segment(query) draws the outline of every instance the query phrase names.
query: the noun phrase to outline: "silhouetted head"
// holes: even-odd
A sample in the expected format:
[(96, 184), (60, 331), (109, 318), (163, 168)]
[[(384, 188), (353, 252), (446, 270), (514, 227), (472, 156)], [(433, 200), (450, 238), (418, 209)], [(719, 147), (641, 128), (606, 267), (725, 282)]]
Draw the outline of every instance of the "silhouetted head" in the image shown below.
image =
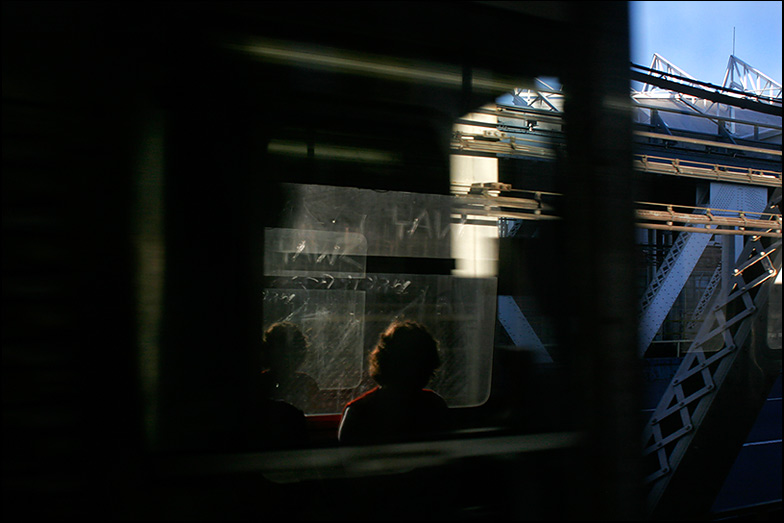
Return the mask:
[(370, 376), (382, 387), (387, 386), (404, 389), (420, 389), (425, 387), (440, 364), (437, 342), (424, 326), (414, 321), (398, 321), (393, 323), (380, 335), (376, 346), (370, 356)]
[(263, 361), (268, 368), (277, 374), (284, 376), (292, 374), (300, 367), (303, 362), (309, 347), (308, 340), (296, 324), (288, 322), (276, 322), (265, 331), (263, 339)]

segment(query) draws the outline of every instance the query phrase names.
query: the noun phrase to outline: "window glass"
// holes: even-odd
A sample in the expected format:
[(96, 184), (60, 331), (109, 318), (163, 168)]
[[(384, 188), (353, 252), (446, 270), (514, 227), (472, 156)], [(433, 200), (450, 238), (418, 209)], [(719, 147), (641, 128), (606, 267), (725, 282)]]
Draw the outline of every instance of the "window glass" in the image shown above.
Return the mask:
[(315, 379), (319, 387), (318, 396), (299, 406), (310, 414), (341, 412), (346, 403), (376, 385), (367, 373), (367, 358), (381, 332), (395, 319), (411, 319), (423, 323), (440, 342), (442, 365), (429, 386), (441, 395), (450, 406), (471, 406), (483, 403), (489, 394), (496, 301), (496, 277), (463, 277), (454, 270), (453, 243), (462, 241), (466, 227), (478, 227), (460, 213), (454, 196), (409, 193), (308, 185), (286, 185), (287, 200), (281, 227), (265, 231), (265, 253), (264, 326), (283, 320), (297, 323), (310, 339), (310, 351), (300, 370)]

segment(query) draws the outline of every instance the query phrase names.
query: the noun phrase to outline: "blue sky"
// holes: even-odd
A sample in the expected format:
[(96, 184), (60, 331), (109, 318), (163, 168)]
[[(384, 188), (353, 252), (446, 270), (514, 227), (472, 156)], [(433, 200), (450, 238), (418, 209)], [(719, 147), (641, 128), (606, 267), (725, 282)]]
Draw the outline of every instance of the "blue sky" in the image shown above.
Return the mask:
[(735, 32), (735, 56), (764, 73), (780, 84), (782, 79), (782, 1), (630, 1), (630, 11), (631, 61), (636, 64), (649, 67), (654, 53), (657, 53), (698, 80), (721, 85), (729, 58), (733, 51), (733, 27)]

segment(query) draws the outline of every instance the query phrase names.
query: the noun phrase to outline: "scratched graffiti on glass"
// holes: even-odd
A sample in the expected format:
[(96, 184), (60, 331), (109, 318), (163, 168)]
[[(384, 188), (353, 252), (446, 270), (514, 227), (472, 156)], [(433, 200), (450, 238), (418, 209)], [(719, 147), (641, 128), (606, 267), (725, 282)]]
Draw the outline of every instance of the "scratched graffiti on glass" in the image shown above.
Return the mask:
[(452, 216), (453, 198), (446, 195), (424, 194), (312, 185), (283, 184), (288, 196), (280, 228), (304, 231), (317, 231), (339, 233), (355, 233), (363, 236), (366, 241), (366, 254), (370, 256), (387, 256), (448, 259), (451, 255), (450, 233), (452, 229)]
[(445, 259), (451, 255), (451, 196), (382, 192), (352, 188), (308, 186), (288, 186), (287, 206), (281, 228), (265, 230), (265, 257), (264, 324), (287, 320), (301, 325), (312, 345), (300, 370), (315, 379), (320, 389), (319, 397), (310, 402), (309, 414), (340, 412), (346, 402), (376, 385), (367, 374), (367, 357), (381, 332), (393, 320), (402, 318), (420, 321), (426, 325), (440, 342), (442, 365), (429, 386), (441, 394), (451, 406), (477, 405), (485, 401), (489, 392), (493, 336), (495, 322), (496, 278), (464, 278), (449, 274), (369, 272), (367, 260), (372, 256), (394, 261), (409, 258)]

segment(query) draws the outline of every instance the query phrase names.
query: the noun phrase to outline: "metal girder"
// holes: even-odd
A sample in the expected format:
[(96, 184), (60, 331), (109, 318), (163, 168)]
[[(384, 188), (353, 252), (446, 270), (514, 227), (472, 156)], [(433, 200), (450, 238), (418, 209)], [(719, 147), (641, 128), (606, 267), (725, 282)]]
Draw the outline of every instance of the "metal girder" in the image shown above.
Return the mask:
[[(475, 156), (522, 158), (545, 160), (554, 160), (556, 155), (552, 142), (552, 136), (530, 131), (522, 127), (508, 132), (499, 129), (513, 129), (509, 125), (462, 120), (458, 123), (489, 128), (481, 134), (458, 131), (453, 132), (451, 147), (452, 154)], [(710, 163), (644, 154), (636, 154), (634, 161), (635, 171), (714, 181), (771, 187), (781, 186), (782, 172), (746, 167), (741, 167), (716, 163)], [(635, 136), (704, 146), (710, 148), (723, 148), (768, 155), (774, 157), (781, 156), (781, 151), (767, 148), (746, 146), (712, 140), (702, 140), (665, 134), (642, 131), (634, 131)]]
[(638, 347), (641, 357), (646, 351), (661, 326), (711, 238), (711, 234), (703, 234), (682, 232), (676, 239), (648, 287), (641, 301), (641, 312), (638, 336)]
[(763, 147), (753, 147), (746, 145), (738, 145), (734, 143), (730, 143), (713, 140), (704, 140), (697, 138), (692, 138), (685, 136), (675, 136), (671, 134), (652, 133), (647, 131), (634, 131), (634, 136), (640, 136), (644, 138), (653, 138), (673, 142), (679, 142), (688, 143), (696, 145), (704, 145), (708, 147), (715, 147), (723, 149), (730, 149), (739, 151), (743, 151), (755, 153), (766, 154), (773, 156), (781, 156), (781, 149), (775, 149)]
[[(780, 236), (781, 226), (781, 217), (776, 214), (762, 214), (767, 199), (766, 190), (756, 187), (742, 187), (724, 186), (737, 197), (731, 202), (711, 202), (711, 207), (691, 207), (652, 203), (637, 203), (636, 222), (639, 227), (652, 227), (654, 222), (665, 223), (670, 226), (677, 224), (684, 226), (688, 232), (701, 233), (755, 236), (759, 235), (776, 237)], [(738, 228), (741, 230), (721, 229), (724, 227)], [(694, 225), (705, 226), (701, 230)], [(739, 199), (738, 194), (747, 197)], [(738, 210), (725, 210), (731, 207)], [(749, 198), (748, 193), (754, 195)]]
[(740, 90), (775, 99), (781, 99), (782, 95), (782, 85), (760, 71), (733, 55), (729, 58), (727, 69), (722, 86), (732, 89)]
[(715, 291), (721, 283), (722, 277), (722, 264), (720, 260), (706, 287), (692, 315), (692, 318), (685, 329), (688, 332), (695, 328), (702, 317)]
[[(680, 77), (685, 80), (686, 79), (696, 80), (696, 79), (680, 68), (673, 64), (665, 58), (655, 52), (652, 61), (649, 70), (654, 71), (661, 71), (667, 76), (675, 76)], [(645, 83), (642, 92), (649, 92), (657, 89), (656, 85), (649, 83)]]
[(553, 362), (552, 358), (521, 310), (513, 297), (501, 295), (498, 298), (498, 319), (516, 346), (526, 350), (530, 350), (538, 362)]
[[(637, 202), (635, 211), (636, 225), (642, 228), (676, 231), (699, 234), (717, 235), (782, 237), (782, 221), (780, 215), (763, 213), (742, 203), (736, 204), (724, 204), (708, 207), (693, 207), (645, 202)], [(455, 201), (453, 211), (460, 216), (488, 216), (521, 220), (560, 220), (555, 202), (563, 196), (557, 193), (515, 190), (509, 184), (498, 184), (495, 188), (453, 186)], [(520, 196), (494, 196), (490, 191), (512, 193)], [(736, 187), (736, 189), (760, 189), (757, 187)], [(740, 210), (728, 211), (728, 207), (741, 207)], [(461, 190), (469, 190), (468, 194), (457, 192)], [(588, 212), (586, 218), (592, 215)]]
[[(689, 230), (696, 231), (700, 229), (683, 227), (684, 231), (677, 237), (642, 298), (639, 332), (639, 352), (643, 355), (661, 326), (711, 238), (712, 234), (731, 231), (705, 227), (702, 233), (685, 231)], [(756, 194), (764, 189), (712, 183), (710, 194), (710, 208), (717, 209), (740, 208), (740, 214), (745, 217), (745, 213), (763, 218), (760, 212), (763, 204), (754, 202), (754, 197), (745, 194), (750, 191)], [(768, 236), (781, 238), (781, 215), (774, 213), (764, 214), (765, 219), (755, 219), (754, 230), (732, 231), (734, 234), (747, 233), (751, 236)], [(684, 223), (720, 224), (716, 220), (728, 219), (732, 213), (716, 210), (699, 216), (699, 211), (696, 207), (692, 215), (678, 220)], [(667, 218), (667, 213), (664, 213), (660, 220)], [(720, 225), (730, 225), (729, 221)], [(672, 222), (676, 221), (673, 214)]]
[(633, 135), (637, 136), (691, 144), (742, 151), (766, 154), (774, 156), (782, 156), (781, 149), (766, 148), (747, 146), (713, 140), (700, 139), (681, 136), (675, 136), (671, 134), (663, 134), (644, 131), (634, 131)]
[(707, 180), (770, 187), (777, 187), (781, 185), (781, 172), (758, 169), (745, 168), (665, 157), (643, 154), (636, 156), (634, 161), (636, 171), (670, 175)]
[[(781, 104), (782, 88), (781, 84), (735, 56), (730, 55), (722, 86), (722, 89), (730, 93), (740, 94), (752, 99), (762, 100)], [(638, 79), (644, 83), (642, 92), (647, 92), (664, 89), (680, 92), (657, 81), (666, 78), (676, 85), (680, 84), (693, 87), (714, 89), (717, 87), (708, 83), (699, 81), (658, 54), (654, 54), (650, 67), (646, 68), (636, 65), (632, 66), (645, 71), (651, 76), (648, 80)]]
[[(717, 92), (685, 84), (680, 82), (658, 77), (632, 70), (630, 74), (632, 80), (652, 84), (664, 89), (677, 92), (727, 105), (733, 106), (775, 116), (782, 117), (782, 109), (780, 101), (773, 101), (773, 103), (765, 103), (756, 100), (761, 98), (747, 93), (739, 92), (750, 98), (742, 98), (721, 92)], [(698, 84), (701, 82), (690, 82)]]
[[(646, 478), (649, 487), (648, 508), (654, 519), (682, 518), (688, 519), (708, 512), (775, 379), (781, 372), (781, 350), (769, 350), (767, 336), (759, 332), (761, 322), (760, 311), (766, 311), (772, 285), (781, 268), (782, 239), (757, 236), (747, 242), (732, 271), (732, 284), (726, 293), (714, 293), (706, 319), (644, 430), (643, 445), (647, 465)], [(766, 212), (780, 214), (781, 189), (777, 189), (770, 201)]]

